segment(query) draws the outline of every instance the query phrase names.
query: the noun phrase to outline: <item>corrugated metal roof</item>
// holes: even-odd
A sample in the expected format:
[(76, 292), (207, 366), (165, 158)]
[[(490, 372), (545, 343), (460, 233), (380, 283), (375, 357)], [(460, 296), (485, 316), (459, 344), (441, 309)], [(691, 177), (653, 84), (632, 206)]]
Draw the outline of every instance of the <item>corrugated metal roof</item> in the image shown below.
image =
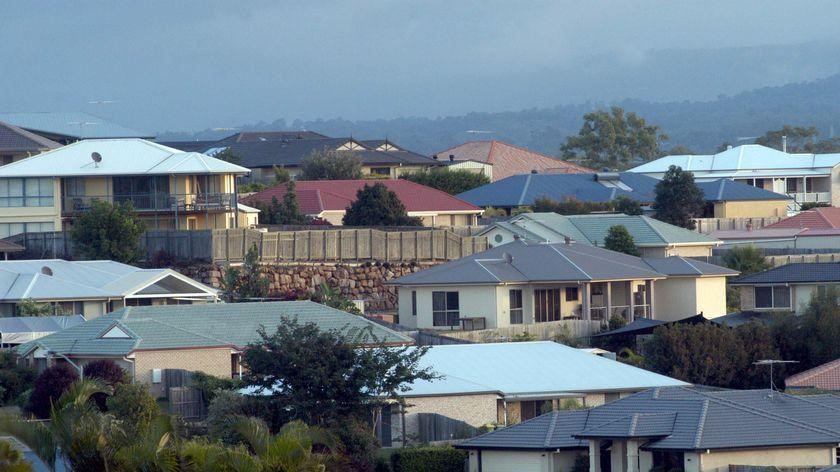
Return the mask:
[(133, 129), (114, 123), (97, 116), (81, 112), (21, 112), (17, 113), (5, 112), (0, 112), (0, 120), (8, 122), (20, 127), (31, 131), (68, 136), (80, 139), (125, 138), (154, 138), (154, 134)]
[[(80, 141), (0, 167), (0, 177), (40, 177), (138, 175), (207, 174), (247, 174), (250, 170), (203, 154), (192, 152), (184, 152), (142, 139), (95, 139)], [(91, 157), (94, 152), (101, 154), (101, 162), (95, 163)]]

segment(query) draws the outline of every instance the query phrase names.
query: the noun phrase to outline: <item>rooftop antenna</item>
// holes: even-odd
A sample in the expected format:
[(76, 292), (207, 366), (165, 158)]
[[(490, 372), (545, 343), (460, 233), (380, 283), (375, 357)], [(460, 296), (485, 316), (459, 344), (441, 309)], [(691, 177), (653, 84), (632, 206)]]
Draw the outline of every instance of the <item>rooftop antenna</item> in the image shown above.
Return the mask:
[(770, 365), (770, 393), (769, 398), (772, 399), (773, 398), (773, 394), (776, 390), (774, 382), (774, 365), (779, 364), (787, 364), (798, 363), (798, 361), (788, 360), (766, 359), (762, 360), (758, 360), (752, 364), (760, 366), (766, 365)]
[(102, 157), (100, 153), (96, 152), (91, 153), (91, 158), (94, 162), (96, 168), (98, 168), (98, 164), (102, 161)]

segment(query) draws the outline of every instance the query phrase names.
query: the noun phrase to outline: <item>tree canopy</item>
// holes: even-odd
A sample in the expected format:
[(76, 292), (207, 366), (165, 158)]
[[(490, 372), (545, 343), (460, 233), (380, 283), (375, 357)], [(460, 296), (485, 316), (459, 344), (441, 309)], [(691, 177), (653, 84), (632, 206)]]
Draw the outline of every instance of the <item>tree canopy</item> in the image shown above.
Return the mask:
[(655, 187), (655, 201), (653, 207), (656, 213), (656, 218), (667, 223), (689, 229), (695, 229), (693, 218), (700, 217), (703, 213), (705, 203), (703, 191), (695, 184), (693, 173), (682, 170), (680, 167), (672, 165)]
[(604, 241), (604, 247), (607, 249), (635, 256), (639, 256), (640, 254), (632, 236), (624, 225), (615, 225), (610, 227)]
[(573, 215), (588, 214), (596, 212), (616, 212), (631, 215), (641, 215), (643, 212), (641, 205), (638, 201), (624, 195), (620, 195), (616, 199), (606, 202), (593, 202), (580, 200), (570, 197), (568, 197), (559, 202), (546, 197), (540, 197), (535, 200), (531, 210), (537, 212), (554, 212), (563, 215)]
[(401, 176), (400, 178), (408, 180), (455, 195), (481, 186), (490, 183), (490, 179), (486, 175), (465, 170), (451, 170), (439, 168), (424, 172), (415, 172)]
[(818, 140), (819, 132), (815, 126), (794, 126), (785, 124), (781, 129), (768, 131), (763, 135), (756, 139), (754, 143), (780, 150), (783, 150), (783, 141), (786, 137), (786, 150), (790, 153), (833, 153), (840, 152), (840, 138), (831, 138), (822, 140)]
[(78, 250), (81, 257), (91, 260), (110, 260), (130, 264), (138, 260), (140, 256), (140, 238), (145, 229), (144, 223), (134, 212), (131, 201), (110, 203), (103, 200), (92, 201), (90, 210), (84, 212), (74, 221), (70, 234), (73, 245)]
[(728, 268), (739, 271), (741, 275), (745, 275), (766, 270), (772, 267), (758, 248), (753, 245), (747, 245), (745, 246), (737, 246), (730, 249), (723, 255), (723, 264)]
[(356, 200), (348, 207), (343, 218), (343, 224), (347, 226), (419, 226), (421, 223), (419, 219), (408, 216), (405, 207), (394, 192), (381, 183), (377, 183), (372, 186), (366, 185), (357, 192)]
[(290, 180), (285, 183), (286, 190), (281, 202), (276, 197), (272, 197), (271, 203), (267, 205), (261, 202), (256, 203), (254, 206), (260, 210), (259, 217), (259, 223), (264, 224), (291, 225), (298, 225), (310, 223), (311, 219), (301, 213), (297, 199), (294, 181)]
[(343, 151), (325, 150), (314, 152), (302, 160), (301, 165), (300, 180), (345, 180), (358, 179), (362, 177), (362, 164), (360, 159), (351, 152)]
[(597, 169), (605, 168), (623, 170), (638, 163), (652, 160), (660, 156), (659, 143), (668, 139), (666, 135), (660, 133), (659, 127), (647, 124), (644, 119), (632, 112), (626, 113), (622, 108), (614, 106), (610, 111), (600, 110), (584, 114), (584, 123), (577, 135), (568, 136), (566, 143), (561, 147), (563, 159), (577, 161), (584, 165)]

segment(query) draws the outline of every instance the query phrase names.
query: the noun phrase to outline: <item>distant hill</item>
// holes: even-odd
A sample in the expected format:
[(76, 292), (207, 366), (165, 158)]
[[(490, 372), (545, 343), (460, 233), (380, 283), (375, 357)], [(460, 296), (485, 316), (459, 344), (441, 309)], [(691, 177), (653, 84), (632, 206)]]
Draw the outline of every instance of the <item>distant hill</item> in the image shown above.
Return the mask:
[[(354, 136), (362, 139), (386, 137), (401, 145), (419, 152), (432, 153), (465, 141), (494, 139), (506, 141), (555, 156), (567, 136), (580, 130), (583, 113), (614, 104), (641, 115), (651, 123), (659, 125), (671, 138), (664, 148), (682, 145), (699, 152), (711, 152), (723, 142), (739, 143), (738, 139), (758, 136), (771, 129), (776, 129), (785, 124), (817, 126), (824, 138), (840, 133), (840, 73), (820, 80), (757, 89), (708, 101), (658, 103), (635, 99), (606, 103), (590, 103), (498, 113), (476, 113), (440, 118), (426, 118), (412, 117), (383, 120), (353, 121), (338, 119), (287, 122), (281, 119), (274, 122), (242, 126), (241, 130), (280, 129), (306, 129), (333, 136)], [(219, 136), (219, 132), (208, 131), (196, 133), (163, 133), (161, 139), (204, 139)]]

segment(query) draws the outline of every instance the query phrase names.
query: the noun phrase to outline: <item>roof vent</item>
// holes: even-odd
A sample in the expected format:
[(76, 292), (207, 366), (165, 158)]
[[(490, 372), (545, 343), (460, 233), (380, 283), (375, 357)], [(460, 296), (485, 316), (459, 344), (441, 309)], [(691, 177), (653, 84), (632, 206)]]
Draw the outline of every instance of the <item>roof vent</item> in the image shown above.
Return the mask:
[(435, 160), (438, 160), (438, 158), (437, 154), (435, 154), (431, 157)]
[(91, 158), (94, 162), (96, 167), (98, 168), (98, 164), (102, 161), (102, 157), (100, 153), (96, 152), (94, 152), (91, 154)]
[(504, 261), (504, 262), (509, 264), (512, 263), (513, 260), (513, 256), (510, 254), (506, 252), (503, 252), (502, 257), (502, 258)]
[(449, 161), (451, 162), (455, 160), (455, 158), (454, 154), (449, 154)]
[(53, 272), (52, 269), (47, 266), (43, 266), (41, 269), (41, 274), (51, 276), (53, 276)]
[(532, 169), (531, 172), (531, 174), (538, 174), (538, 171), (536, 169)]
[(601, 172), (595, 174), (595, 181), (613, 181), (620, 180), (620, 174), (617, 172)]
[(564, 236), (564, 244), (568, 246), (569, 245), (571, 245), (572, 239), (568, 236)]

